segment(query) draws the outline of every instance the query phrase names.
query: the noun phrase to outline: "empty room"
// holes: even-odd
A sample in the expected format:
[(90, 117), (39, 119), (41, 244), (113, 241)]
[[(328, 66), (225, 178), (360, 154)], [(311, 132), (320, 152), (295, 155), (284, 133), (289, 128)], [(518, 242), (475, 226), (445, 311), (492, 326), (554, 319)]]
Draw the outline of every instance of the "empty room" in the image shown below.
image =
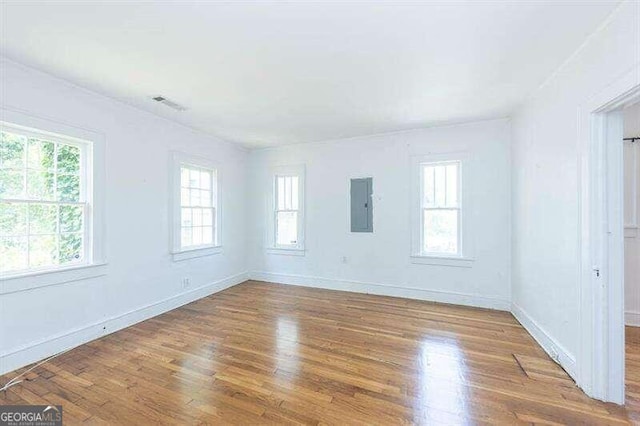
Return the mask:
[(640, 424), (640, 253), (638, 223), (640, 171), (640, 0), (358, 1), (0, 1), (0, 425), (123, 424), (485, 425), (540, 424)]

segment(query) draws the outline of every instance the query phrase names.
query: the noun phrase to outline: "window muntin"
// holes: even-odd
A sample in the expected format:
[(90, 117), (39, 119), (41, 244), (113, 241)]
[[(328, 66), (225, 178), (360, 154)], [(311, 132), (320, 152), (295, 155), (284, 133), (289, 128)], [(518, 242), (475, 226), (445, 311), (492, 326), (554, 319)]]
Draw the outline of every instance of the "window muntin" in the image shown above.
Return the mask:
[(275, 180), (275, 246), (280, 247), (294, 247), (298, 245), (299, 241), (299, 219), (300, 221), (299, 185), (300, 181), (298, 175), (286, 176), (276, 175)]
[(420, 249), (422, 254), (429, 255), (461, 256), (461, 214), (460, 191), (461, 164), (458, 160), (450, 162), (426, 163), (420, 164), (421, 178), (421, 218), (420, 222), (421, 230), (420, 236), (421, 240)]
[(217, 175), (216, 170), (187, 164), (180, 164), (180, 226), (179, 249), (190, 249), (213, 246), (217, 245)]
[(87, 160), (87, 144), (64, 138), (5, 126), (5, 130), (0, 133), (0, 273), (9, 274), (52, 269), (88, 263), (90, 255), (87, 234), (90, 205), (89, 200)]

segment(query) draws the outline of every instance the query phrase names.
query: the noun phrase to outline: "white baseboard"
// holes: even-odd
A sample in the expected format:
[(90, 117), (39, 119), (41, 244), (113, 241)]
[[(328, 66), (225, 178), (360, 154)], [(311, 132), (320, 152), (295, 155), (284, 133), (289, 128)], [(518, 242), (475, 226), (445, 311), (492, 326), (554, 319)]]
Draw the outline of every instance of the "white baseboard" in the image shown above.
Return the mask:
[(527, 331), (532, 336), (551, 358), (555, 361), (576, 381), (576, 358), (562, 346), (520, 307), (516, 304), (512, 303), (511, 311), (514, 316)]
[(218, 292), (248, 280), (248, 273), (245, 272), (217, 281), (171, 297), (101, 321), (22, 346), (0, 355), (0, 375), (4, 374), (59, 353), (112, 333), (181, 306)]
[(626, 311), (625, 314), (625, 325), (629, 326), (640, 327), (640, 312), (636, 311)]
[(249, 277), (254, 280), (284, 284), (361, 293), (398, 297), (453, 304), (509, 311), (512, 304), (507, 300), (460, 293), (420, 289), (416, 288), (355, 281), (308, 276), (252, 271)]

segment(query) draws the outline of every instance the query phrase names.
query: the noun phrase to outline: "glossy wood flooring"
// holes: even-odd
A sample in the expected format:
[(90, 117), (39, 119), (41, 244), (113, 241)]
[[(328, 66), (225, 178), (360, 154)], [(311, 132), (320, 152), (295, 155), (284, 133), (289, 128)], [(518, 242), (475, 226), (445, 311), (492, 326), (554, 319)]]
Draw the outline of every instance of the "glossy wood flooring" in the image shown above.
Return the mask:
[[(72, 350), (29, 374), (29, 380), (0, 395), (1, 404), (63, 404), (66, 424), (258, 424), (449, 424), (623, 424), (640, 419), (640, 335), (631, 331), (629, 361), (629, 410), (588, 399), (561, 369), (555, 365), (509, 313), (385, 297), (252, 282), (247, 282)], [(2, 384), (13, 374), (0, 378)]]

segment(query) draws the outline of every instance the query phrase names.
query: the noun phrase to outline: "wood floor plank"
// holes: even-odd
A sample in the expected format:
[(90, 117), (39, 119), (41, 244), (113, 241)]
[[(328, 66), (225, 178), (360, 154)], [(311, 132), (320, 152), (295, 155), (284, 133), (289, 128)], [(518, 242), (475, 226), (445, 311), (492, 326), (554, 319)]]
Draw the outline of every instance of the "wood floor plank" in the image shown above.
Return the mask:
[[(0, 404), (63, 404), (66, 424), (342, 424), (382, 425), (397, 424), (476, 424), (499, 425), (526, 424), (640, 424), (640, 329), (627, 329), (627, 406), (619, 407), (595, 401), (585, 396), (570, 378), (543, 351), (510, 313), (397, 298), (287, 286), (249, 281), (76, 348), (37, 368), (24, 382), (0, 394)], [(12, 378), (19, 371), (0, 377), (0, 385)]]

